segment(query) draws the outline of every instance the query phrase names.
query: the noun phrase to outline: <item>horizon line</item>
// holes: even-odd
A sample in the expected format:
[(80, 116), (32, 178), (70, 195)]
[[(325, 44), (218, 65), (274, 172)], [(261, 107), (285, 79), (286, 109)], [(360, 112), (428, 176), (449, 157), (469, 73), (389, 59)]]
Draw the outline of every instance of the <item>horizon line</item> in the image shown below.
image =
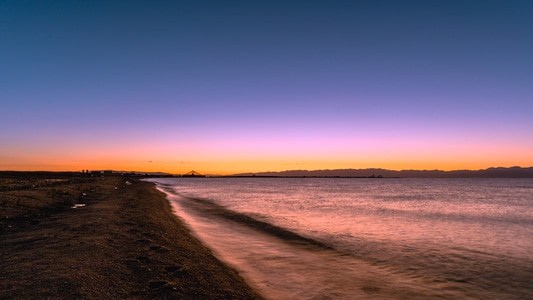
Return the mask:
[[(392, 172), (418, 171), (435, 172), (453, 172), (468, 171), (473, 172), (484, 171), (492, 169), (532, 169), (533, 166), (524, 167), (522, 166), (514, 166), (508, 167), (499, 166), (495, 167), (490, 167), (478, 169), (455, 169), (451, 170), (433, 169), (389, 169), (376, 167), (368, 168), (347, 168), (325, 169), (290, 169), (278, 171), (249, 171), (236, 173), (228, 175), (212, 174), (207, 173), (202, 175), (219, 176), (227, 176), (245, 174), (274, 173), (295, 172), (307, 172), (330, 171), (351, 171), (380, 170)], [(137, 173), (154, 174), (156, 173), (172, 175), (179, 175), (183, 172), (176, 173), (175, 172), (151, 171), (122, 170), (108, 169), (94, 169), (92, 170), (86, 169), (80, 170), (64, 170), (60, 171), (42, 170), (0, 170), (0, 172), (18, 172), (22, 173), (26, 172), (28, 173), (32, 172), (39, 173), (37, 172), (58, 173), (80, 173), (101, 172), (110, 171), (116, 173)], [(184, 172), (183, 174), (189, 173), (192, 171)]]

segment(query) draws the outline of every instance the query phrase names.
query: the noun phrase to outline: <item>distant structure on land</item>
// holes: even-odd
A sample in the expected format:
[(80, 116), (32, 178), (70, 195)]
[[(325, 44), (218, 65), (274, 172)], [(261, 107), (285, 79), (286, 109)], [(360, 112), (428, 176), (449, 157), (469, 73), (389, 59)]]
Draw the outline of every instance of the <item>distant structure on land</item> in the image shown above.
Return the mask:
[(112, 170), (95, 170), (91, 171), (87, 170), (82, 170), (82, 174), (99, 177), (100, 176), (106, 176), (117, 175), (119, 174), (115, 174)]
[(182, 175), (181, 177), (206, 177), (206, 176), (197, 172), (193, 170), (187, 173)]

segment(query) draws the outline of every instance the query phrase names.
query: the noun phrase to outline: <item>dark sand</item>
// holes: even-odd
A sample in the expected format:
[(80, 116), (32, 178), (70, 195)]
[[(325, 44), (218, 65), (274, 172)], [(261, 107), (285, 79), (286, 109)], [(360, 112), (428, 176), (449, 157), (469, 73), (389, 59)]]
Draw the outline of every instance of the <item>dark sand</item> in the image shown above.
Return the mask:
[[(119, 176), (91, 178), (57, 173), (0, 173), (0, 299), (244, 299), (256, 299), (260, 298), (233, 269), (229, 268), (216, 259), (209, 250), (193, 237), (180, 221), (174, 216), (164, 194), (156, 190), (153, 184)], [(76, 203), (84, 203), (86, 207), (70, 208)]]

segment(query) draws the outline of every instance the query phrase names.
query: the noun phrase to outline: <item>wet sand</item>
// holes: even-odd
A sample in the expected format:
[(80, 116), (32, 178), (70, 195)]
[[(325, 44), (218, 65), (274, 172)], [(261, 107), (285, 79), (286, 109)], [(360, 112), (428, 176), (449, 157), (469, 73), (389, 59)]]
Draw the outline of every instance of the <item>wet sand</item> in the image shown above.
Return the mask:
[[(261, 299), (235, 271), (218, 261), (208, 249), (196, 240), (172, 212), (171, 208), (163, 193), (156, 190), (154, 184), (120, 176), (100, 177), (84, 177), (55, 173), (0, 173), (0, 299), (188, 299)], [(74, 208), (75, 204), (86, 204)]]

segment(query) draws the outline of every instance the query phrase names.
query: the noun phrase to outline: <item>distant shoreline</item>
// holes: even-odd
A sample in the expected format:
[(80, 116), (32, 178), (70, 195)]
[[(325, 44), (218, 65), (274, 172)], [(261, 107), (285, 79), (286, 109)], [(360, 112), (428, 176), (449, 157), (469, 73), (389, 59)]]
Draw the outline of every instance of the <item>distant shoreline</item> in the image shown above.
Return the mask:
[(401, 171), (374, 168), (368, 169), (342, 169), (320, 170), (291, 170), (276, 172), (241, 173), (233, 175), (235, 177), (309, 177), (332, 178), (533, 178), (533, 167), (524, 168), (520, 167), (514, 167), (506, 168), (498, 167), (479, 170), (454, 170), (450, 171), (434, 170), (399, 170)]
[(497, 167), (478, 170), (453, 170), (449, 171), (437, 170), (392, 170), (376, 168), (358, 169), (334, 169), (312, 170), (294, 170), (263, 172), (250, 172), (227, 175), (205, 175), (201, 174), (195, 175), (190, 175), (190, 173), (176, 174), (161, 172), (126, 171), (106, 170), (99, 170), (79, 172), (73, 171), (0, 171), (0, 176), (19, 176), (25, 174), (33, 176), (79, 176), (83, 177), (116, 176), (145, 177), (159, 177), (210, 178), (533, 178), (533, 167)]

